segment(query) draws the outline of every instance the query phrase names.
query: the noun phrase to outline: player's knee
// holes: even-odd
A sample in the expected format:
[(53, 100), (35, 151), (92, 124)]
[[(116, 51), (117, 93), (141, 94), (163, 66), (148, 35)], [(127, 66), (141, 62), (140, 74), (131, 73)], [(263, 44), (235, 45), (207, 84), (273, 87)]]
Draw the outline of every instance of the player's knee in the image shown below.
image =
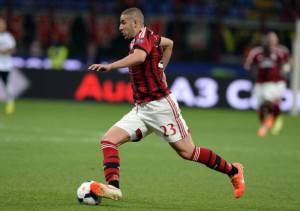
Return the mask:
[(115, 138), (109, 131), (105, 133), (100, 140), (100, 144), (104, 142), (110, 142), (115, 144)]
[(104, 135), (100, 140), (99, 142), (101, 143), (99, 143), (100, 145), (101, 146), (106, 143), (109, 142), (109, 143), (113, 143), (114, 145), (114, 141), (110, 139)]
[(104, 138), (101, 138), (100, 141), (99, 145), (100, 143), (100, 148), (103, 149), (104, 148), (113, 146), (118, 147), (118, 144), (114, 142)]
[(192, 154), (186, 151), (179, 151), (178, 154), (180, 157), (186, 160), (191, 160), (192, 155), (190, 155)]
[(117, 136), (113, 136), (109, 134), (105, 134), (100, 140), (100, 145), (104, 144), (102, 143), (106, 143), (108, 142), (113, 144), (118, 145), (125, 143), (128, 139), (129, 138), (125, 138)]

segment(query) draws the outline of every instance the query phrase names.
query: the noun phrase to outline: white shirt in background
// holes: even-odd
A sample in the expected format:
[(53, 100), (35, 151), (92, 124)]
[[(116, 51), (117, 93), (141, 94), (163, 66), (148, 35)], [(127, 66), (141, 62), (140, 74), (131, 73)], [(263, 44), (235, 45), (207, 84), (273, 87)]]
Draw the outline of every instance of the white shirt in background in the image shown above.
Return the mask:
[[(8, 32), (3, 32), (1, 33), (0, 34), (0, 50), (9, 49), (15, 48), (16, 44), (16, 42), (13, 36)], [(6, 54), (0, 53), (0, 71), (10, 71), (13, 67), (12, 58), (11, 54)]]

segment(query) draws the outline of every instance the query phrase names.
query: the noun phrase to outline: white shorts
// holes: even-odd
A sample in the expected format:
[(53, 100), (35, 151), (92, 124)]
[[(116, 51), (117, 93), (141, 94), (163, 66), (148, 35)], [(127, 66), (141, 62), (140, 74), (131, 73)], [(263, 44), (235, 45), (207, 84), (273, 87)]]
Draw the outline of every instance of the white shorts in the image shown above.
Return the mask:
[(119, 121), (114, 125), (127, 131), (132, 141), (138, 141), (152, 132), (154, 132), (165, 140), (169, 142), (175, 142), (180, 140), (184, 138), (188, 135), (189, 131), (185, 121), (182, 116), (181, 112), (176, 99), (173, 94), (171, 94), (159, 100), (152, 101), (148, 103), (137, 104), (136, 106)]
[(282, 97), (286, 88), (286, 83), (283, 81), (279, 81), (281, 82), (272, 82), (260, 83), (256, 83), (254, 88), (255, 90), (255, 94), (257, 99), (258, 105), (260, 105), (265, 102), (267, 101), (272, 102), (276, 101), (281, 100)]

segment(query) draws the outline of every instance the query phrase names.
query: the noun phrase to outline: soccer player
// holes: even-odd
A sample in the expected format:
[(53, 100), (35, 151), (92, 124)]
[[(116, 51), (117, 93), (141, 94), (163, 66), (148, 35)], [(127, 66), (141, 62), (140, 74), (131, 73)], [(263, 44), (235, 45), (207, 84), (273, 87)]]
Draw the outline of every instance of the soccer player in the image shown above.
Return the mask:
[(13, 95), (8, 85), (8, 78), (9, 74), (13, 67), (12, 61), (11, 60), (11, 56), (13, 52), (14, 54), (16, 43), (14, 37), (7, 31), (7, 27), (6, 23), (4, 19), (0, 18), (0, 78), (2, 78), (5, 88), (6, 103), (5, 110), (6, 113), (9, 114), (13, 113), (15, 109), (15, 107)]
[(258, 136), (262, 137), (266, 136), (270, 128), (272, 134), (278, 134), (282, 128), (283, 124), (280, 107), (280, 103), (286, 87), (286, 74), (290, 71), (289, 56), (289, 51), (285, 46), (279, 45), (279, 40), (275, 32), (270, 32), (263, 37), (261, 46), (256, 47), (251, 50), (246, 58), (244, 66), (246, 70), (252, 71), (256, 78), (254, 89), (258, 104), (258, 109), (257, 113), (260, 120), (260, 126), (257, 132)]
[(184, 159), (194, 161), (205, 165), (214, 170), (229, 176), (234, 190), (234, 197), (239, 198), (244, 194), (245, 186), (243, 172), (243, 166), (239, 163), (231, 164), (211, 150), (203, 147), (195, 146), (187, 125), (181, 114), (177, 101), (167, 86), (164, 70), (168, 64), (172, 53), (173, 41), (167, 38), (158, 35), (148, 28), (144, 26), (144, 16), (140, 9), (136, 8), (129, 8), (121, 13), (119, 30), (126, 39), (131, 39), (129, 55), (119, 60), (109, 64), (94, 64), (89, 67), (90, 70), (101, 71), (109, 71), (123, 67), (129, 67), (132, 87), (134, 95), (135, 105), (133, 109), (107, 131), (101, 141), (101, 147), (103, 154), (103, 164), (105, 177), (108, 185), (100, 183), (93, 189), (98, 195), (113, 199), (120, 199), (122, 195), (119, 185), (119, 173), (120, 169), (119, 146), (129, 141), (137, 142), (150, 133), (154, 132), (168, 142), (171, 147)]

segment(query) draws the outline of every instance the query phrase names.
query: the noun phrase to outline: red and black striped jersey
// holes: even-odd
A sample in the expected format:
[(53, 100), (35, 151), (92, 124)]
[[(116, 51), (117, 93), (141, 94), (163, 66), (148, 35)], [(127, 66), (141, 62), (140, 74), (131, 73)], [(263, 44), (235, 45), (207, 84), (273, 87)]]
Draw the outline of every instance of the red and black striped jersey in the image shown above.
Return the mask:
[(288, 62), (289, 58), (289, 52), (287, 48), (283, 46), (279, 45), (279, 46), (271, 48), (269, 53), (267, 56), (264, 52), (264, 50), (261, 46), (253, 48), (249, 53), (247, 57), (244, 65), (246, 69), (251, 69), (251, 65), (256, 65), (258, 69), (258, 73), (256, 81), (257, 83), (272, 82), (284, 81), (285, 79), (282, 75), (281, 71), (282, 67), (283, 64)]
[(143, 103), (148, 102), (159, 99), (171, 93), (169, 89), (167, 84), (162, 61), (163, 50), (160, 44), (161, 37), (148, 28), (144, 26), (139, 32), (130, 43), (130, 50), (129, 54), (133, 53), (134, 49), (140, 49), (145, 51), (147, 55), (145, 60), (143, 63), (130, 67), (129, 69), (134, 98), (136, 103)]

